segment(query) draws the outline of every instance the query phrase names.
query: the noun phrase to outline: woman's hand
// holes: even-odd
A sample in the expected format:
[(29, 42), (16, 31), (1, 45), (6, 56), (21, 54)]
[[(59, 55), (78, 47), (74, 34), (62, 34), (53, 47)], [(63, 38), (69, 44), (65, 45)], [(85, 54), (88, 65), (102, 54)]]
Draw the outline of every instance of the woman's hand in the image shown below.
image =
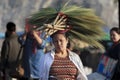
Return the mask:
[(39, 44), (42, 44), (42, 40), (40, 36), (41, 32), (36, 30), (33, 30), (32, 33), (34, 37)]
[(33, 30), (32, 33), (34, 37), (38, 37), (38, 34), (39, 32), (35, 30)]

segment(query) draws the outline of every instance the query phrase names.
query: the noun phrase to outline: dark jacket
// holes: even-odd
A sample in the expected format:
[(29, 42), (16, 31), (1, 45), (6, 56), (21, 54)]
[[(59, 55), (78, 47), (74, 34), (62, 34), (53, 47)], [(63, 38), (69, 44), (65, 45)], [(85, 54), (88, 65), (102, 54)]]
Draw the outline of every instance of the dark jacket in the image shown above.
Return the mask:
[(120, 80), (120, 42), (116, 44), (111, 47), (107, 53), (108, 56), (116, 60), (118, 60), (117, 66), (116, 67), (115, 72), (112, 78), (112, 80)]
[(5, 65), (2, 67), (6, 68), (5, 67), (9, 69), (13, 68), (15, 65), (16, 60), (20, 49), (20, 45), (18, 41), (18, 37), (17, 34), (13, 34), (11, 35), (4, 40), (2, 47), (1, 53), (1, 57), (2, 65)]

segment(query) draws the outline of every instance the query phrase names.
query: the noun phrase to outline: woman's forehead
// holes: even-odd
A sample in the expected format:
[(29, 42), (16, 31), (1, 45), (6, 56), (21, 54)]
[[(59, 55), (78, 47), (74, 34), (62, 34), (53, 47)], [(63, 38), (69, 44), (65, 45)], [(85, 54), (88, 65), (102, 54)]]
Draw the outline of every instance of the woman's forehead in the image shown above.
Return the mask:
[(59, 39), (66, 39), (65, 35), (63, 34), (55, 34), (53, 38), (54, 40)]
[(117, 34), (120, 35), (115, 31), (111, 31), (110, 35), (111, 34)]
[(56, 34), (55, 33), (54, 38), (57, 37), (65, 37), (65, 35), (63, 34)]

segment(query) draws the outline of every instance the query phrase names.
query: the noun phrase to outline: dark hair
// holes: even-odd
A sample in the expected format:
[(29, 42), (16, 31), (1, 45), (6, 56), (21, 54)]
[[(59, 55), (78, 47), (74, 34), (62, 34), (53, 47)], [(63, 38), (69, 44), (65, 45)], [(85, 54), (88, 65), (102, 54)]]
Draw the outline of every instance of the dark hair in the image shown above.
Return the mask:
[(119, 34), (120, 34), (120, 29), (118, 27), (114, 27), (110, 29), (110, 34), (113, 30), (114, 31)]
[(16, 29), (16, 27), (15, 23), (11, 22), (8, 22), (6, 26), (7, 30), (12, 32), (13, 31), (17, 30)]
[(66, 40), (69, 36), (68, 32), (58, 31), (56, 32), (49, 37), (53, 38), (56, 34), (63, 34), (65, 36)]

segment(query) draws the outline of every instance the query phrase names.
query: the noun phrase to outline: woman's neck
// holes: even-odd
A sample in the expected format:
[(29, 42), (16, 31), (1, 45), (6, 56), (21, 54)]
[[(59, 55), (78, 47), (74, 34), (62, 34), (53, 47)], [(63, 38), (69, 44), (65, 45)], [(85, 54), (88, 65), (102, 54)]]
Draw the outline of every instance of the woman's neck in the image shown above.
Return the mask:
[(120, 44), (120, 41), (116, 42), (114, 42), (112, 46), (112, 48), (115, 47), (119, 42)]
[(60, 52), (56, 51), (55, 50), (56, 55), (60, 57), (67, 57), (68, 53), (67, 50), (63, 50), (65, 51), (58, 51)]

